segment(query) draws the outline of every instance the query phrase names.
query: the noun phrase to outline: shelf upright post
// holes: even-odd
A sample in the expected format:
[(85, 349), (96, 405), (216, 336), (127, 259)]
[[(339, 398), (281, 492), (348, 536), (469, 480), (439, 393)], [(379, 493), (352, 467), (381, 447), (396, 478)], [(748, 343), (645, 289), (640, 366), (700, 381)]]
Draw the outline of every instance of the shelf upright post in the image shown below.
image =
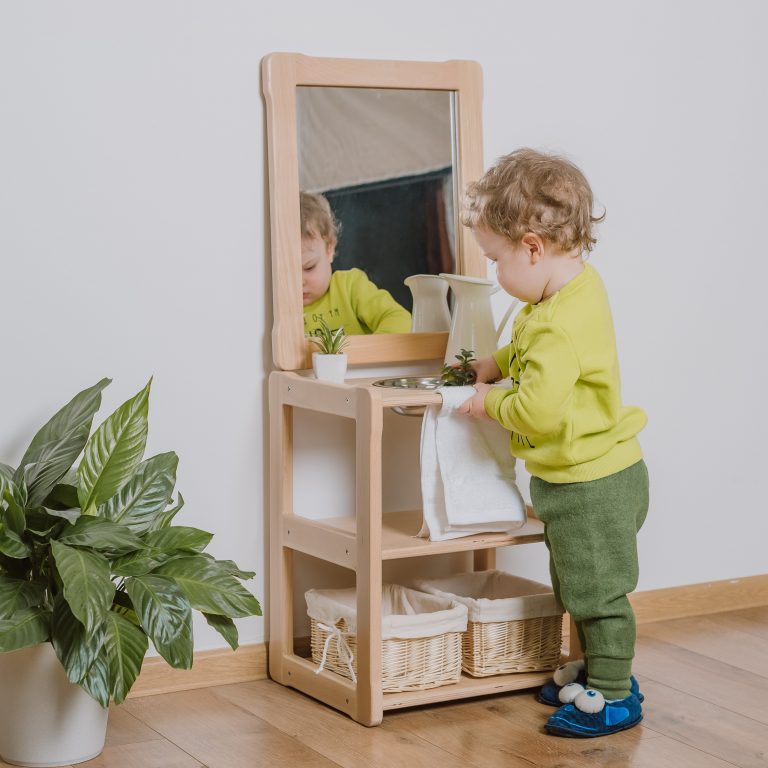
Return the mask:
[(382, 523), (382, 447), (383, 409), (380, 395), (373, 388), (356, 388), (356, 503), (357, 559), (356, 569), (358, 677), (357, 684), (357, 721), (368, 726), (380, 725), (383, 717), (381, 658)]
[(290, 386), (284, 373), (275, 371), (271, 375), (269, 381), (270, 445), (270, 594), (269, 615), (270, 637), (268, 656), (270, 678), (282, 684), (287, 684), (284, 666), (284, 658), (293, 654), (293, 628), (292, 549), (286, 546), (283, 537), (283, 522), (286, 515), (291, 514), (293, 507), (293, 408), (284, 402), (284, 389)]

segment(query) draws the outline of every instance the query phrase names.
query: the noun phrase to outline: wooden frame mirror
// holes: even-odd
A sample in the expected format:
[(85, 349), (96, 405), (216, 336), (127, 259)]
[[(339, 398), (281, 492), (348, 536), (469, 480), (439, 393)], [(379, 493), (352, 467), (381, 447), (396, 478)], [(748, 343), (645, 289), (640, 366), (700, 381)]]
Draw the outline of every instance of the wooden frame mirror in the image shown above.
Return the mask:
[[(273, 358), (276, 366), (284, 371), (311, 368), (311, 353), (315, 348), (305, 336), (303, 316), (300, 215), (299, 210), (300, 174), (300, 152), (298, 135), (297, 98), (301, 89), (314, 87), (332, 89), (379, 89), (383, 92), (445, 92), (450, 102), (451, 180), (453, 212), (458, 210), (461, 192), (469, 182), (480, 177), (483, 170), (482, 143), (482, 74), (479, 64), (470, 61), (418, 62), (316, 58), (290, 53), (273, 53), (262, 61), (263, 89), (266, 105), (274, 320), (272, 336)], [(393, 333), (350, 336), (346, 351), (351, 365), (404, 362), (443, 358), (448, 332), (435, 333)], [(457, 225), (453, 230), (453, 270), (441, 270), (479, 277), (486, 277), (486, 264), (468, 229)]]

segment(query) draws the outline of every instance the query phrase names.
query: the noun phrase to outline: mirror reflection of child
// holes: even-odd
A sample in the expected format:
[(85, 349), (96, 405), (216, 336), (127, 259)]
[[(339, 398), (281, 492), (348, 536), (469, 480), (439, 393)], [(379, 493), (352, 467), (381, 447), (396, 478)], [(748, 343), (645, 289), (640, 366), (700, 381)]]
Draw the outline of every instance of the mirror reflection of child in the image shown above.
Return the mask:
[[(582, 258), (593, 247), (593, 194), (585, 177), (575, 165), (562, 158), (524, 148), (500, 159), (468, 192), (463, 218), (485, 255), (496, 264), (498, 283), (510, 294), (528, 303), (514, 321), (511, 344), (474, 364), (477, 392), (460, 410), (478, 418), (492, 418), (511, 432), (511, 452), (525, 461), (532, 478), (530, 488), (533, 507), (544, 528), (554, 592), (575, 622), (585, 659), (562, 666), (538, 694), (541, 702), (559, 707), (544, 726), (551, 734), (582, 737), (603, 736), (635, 726), (642, 718), (641, 695), (631, 671), (635, 645), (635, 617), (627, 596), (638, 584), (637, 532), (645, 519), (649, 502), (648, 473), (636, 435), (647, 422), (643, 410), (622, 404), (615, 337), (607, 293), (598, 272)], [(488, 385), (506, 375), (513, 379), (510, 390)]]
[(411, 315), (405, 308), (398, 304), (388, 291), (378, 288), (361, 269), (331, 271), (337, 241), (338, 225), (327, 200), (323, 195), (300, 192), (300, 205), (302, 245), (302, 284), (305, 334), (313, 334), (320, 326), (320, 320), (324, 318), (333, 331), (342, 326), (347, 335), (398, 333), (408, 333), (411, 329)]

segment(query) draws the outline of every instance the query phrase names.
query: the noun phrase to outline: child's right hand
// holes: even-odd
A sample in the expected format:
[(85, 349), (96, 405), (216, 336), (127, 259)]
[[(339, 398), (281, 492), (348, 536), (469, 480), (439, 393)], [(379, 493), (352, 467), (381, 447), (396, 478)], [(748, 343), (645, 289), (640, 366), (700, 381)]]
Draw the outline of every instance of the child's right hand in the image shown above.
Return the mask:
[(469, 364), (476, 374), (476, 383), (492, 383), (501, 379), (502, 374), (498, 365), (492, 355), (475, 361)]

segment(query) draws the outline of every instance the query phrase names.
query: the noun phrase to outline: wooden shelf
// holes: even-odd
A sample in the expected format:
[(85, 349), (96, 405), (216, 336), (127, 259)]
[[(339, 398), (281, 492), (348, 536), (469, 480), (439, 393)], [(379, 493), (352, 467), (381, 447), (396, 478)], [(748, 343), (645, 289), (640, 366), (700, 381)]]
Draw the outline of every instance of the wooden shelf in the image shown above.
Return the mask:
[(543, 685), (552, 675), (552, 671), (539, 672), (514, 673), (482, 678), (473, 678), (463, 673), (458, 683), (425, 690), (383, 694), (383, 707), (384, 711), (466, 698), (532, 688)]
[[(510, 533), (482, 533), (436, 543), (417, 536), (423, 519), (421, 510), (382, 513), (382, 450), (383, 412), (391, 407), (427, 405), (440, 402), (440, 394), (429, 390), (396, 390), (372, 386), (375, 379), (350, 379), (341, 384), (322, 382), (292, 373), (272, 372), (270, 379), (270, 507), (271, 573), (269, 669), (273, 679), (307, 693), (368, 726), (377, 725), (387, 710), (540, 686), (550, 673), (522, 673), (483, 678), (462, 677), (458, 683), (424, 691), (383, 694), (381, 676), (381, 621), (382, 561), (471, 551), (473, 570), (494, 569), (497, 548), (544, 541), (543, 524), (529, 511), (528, 522)], [(293, 554), (298, 551), (354, 571), (358, 622), (357, 641), (357, 684), (328, 671), (315, 675), (316, 665), (294, 653), (293, 610)], [(295, 408), (308, 409), (355, 421), (355, 516), (312, 520), (296, 514), (293, 496), (293, 412)], [(578, 655), (578, 648), (571, 648), (571, 657)], [(571, 626), (572, 643), (577, 634)]]
[[(386, 560), (480, 550), (543, 541), (543, 523), (532, 517), (520, 528), (508, 533), (482, 533), (445, 541), (436, 542), (417, 537), (422, 521), (421, 510), (384, 513), (382, 517), (381, 559)], [(358, 561), (356, 529), (356, 519), (352, 517), (341, 517), (318, 520), (311, 520), (294, 515), (285, 517), (283, 521), (284, 539), (286, 546), (349, 568), (354, 568)]]

